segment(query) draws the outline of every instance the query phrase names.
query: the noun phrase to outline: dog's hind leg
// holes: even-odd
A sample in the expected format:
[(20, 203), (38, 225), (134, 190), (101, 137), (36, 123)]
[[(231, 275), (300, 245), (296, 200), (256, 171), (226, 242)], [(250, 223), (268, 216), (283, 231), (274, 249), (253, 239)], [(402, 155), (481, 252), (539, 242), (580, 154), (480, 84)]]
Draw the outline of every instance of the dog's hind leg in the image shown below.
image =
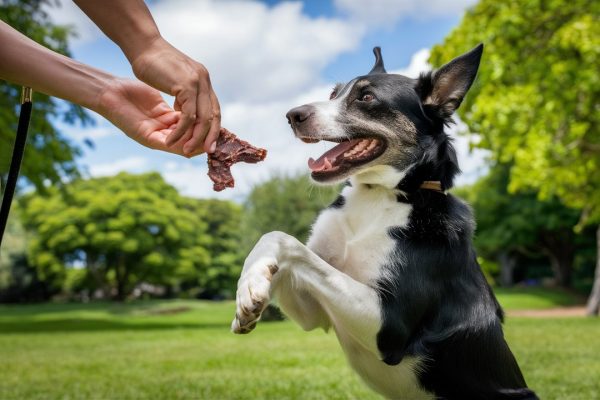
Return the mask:
[(238, 284), (236, 317), (232, 324), (232, 330), (237, 333), (248, 333), (254, 328), (262, 312), (272, 297), (277, 298), (284, 312), (306, 329), (321, 326), (327, 328), (331, 323), (338, 332), (343, 332), (367, 349), (378, 355), (376, 336), (381, 326), (381, 318), (378, 294), (373, 288), (355, 280), (327, 263), (295, 238), (282, 232), (271, 232), (262, 237), (247, 258)]

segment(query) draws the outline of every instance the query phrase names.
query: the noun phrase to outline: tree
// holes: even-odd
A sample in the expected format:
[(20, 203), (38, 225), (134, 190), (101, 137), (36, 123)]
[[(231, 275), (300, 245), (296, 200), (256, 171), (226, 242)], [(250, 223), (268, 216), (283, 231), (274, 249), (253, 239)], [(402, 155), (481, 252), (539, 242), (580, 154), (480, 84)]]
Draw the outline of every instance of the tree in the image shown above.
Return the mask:
[[(283, 231), (305, 242), (310, 234), (311, 226), (320, 211), (335, 199), (340, 188), (336, 186), (315, 186), (305, 174), (290, 175), (273, 175), (269, 180), (254, 187), (245, 202), (242, 223), (243, 238), (242, 236), (243, 259), (247, 255), (262, 235), (268, 232), (276, 230)], [(283, 320), (283, 314), (275, 307), (271, 305), (262, 314), (261, 320)]]
[(75, 267), (84, 266), (95, 287), (110, 292), (113, 288), (115, 297), (120, 300), (124, 299), (139, 282), (146, 282), (152, 284), (173, 286), (207, 271), (211, 264), (210, 239), (207, 234), (207, 223), (192, 211), (196, 209), (158, 174), (132, 175), (123, 173), (113, 177), (74, 181), (63, 188), (49, 188), (47, 197), (34, 194), (26, 196), (21, 201), (24, 223), (33, 232), (28, 251), (30, 263), (35, 266), (41, 278), (53, 283), (55, 287), (61, 286), (66, 276), (65, 266)]
[(0, 303), (10, 303), (40, 301), (46, 300), (57, 292), (39, 278), (36, 270), (28, 263), (26, 255), (26, 234), (19, 218), (19, 211), (18, 207), (14, 207), (11, 213), (3, 240), (2, 250), (0, 248)]
[[(600, 3), (593, 0), (512, 0), (506, 1), (482, 0), (467, 12), (459, 26), (439, 45), (434, 47), (431, 58), (433, 64), (438, 65), (480, 42), (485, 43), (485, 52), (479, 72), (479, 78), (459, 111), (461, 118), (471, 130), (481, 135), (481, 141), (476, 145), (490, 150), (494, 160), (512, 164), (509, 188), (513, 191), (524, 189), (535, 189), (543, 199), (556, 195), (569, 207), (583, 210), (579, 226), (600, 223), (600, 114), (599, 110), (600, 78), (598, 67), (600, 60)], [(598, 253), (595, 282), (588, 306), (589, 314), (597, 314), (600, 308), (600, 224), (597, 228)]]
[(5, 233), (3, 240), (3, 245), (0, 251), (0, 290), (1, 290), (11, 284), (11, 278), (10, 267), (14, 259), (25, 255), (26, 245), (25, 233), (19, 218), (17, 207), (14, 207), (8, 220)]
[(577, 236), (573, 230), (579, 218), (580, 210), (571, 209), (565, 206), (555, 197), (540, 201), (534, 191), (523, 191), (512, 194), (507, 191), (510, 169), (508, 165), (497, 165), (490, 169), (489, 174), (470, 187), (462, 190), (474, 209), (477, 225), (475, 244), (479, 254), (486, 258), (496, 259), (500, 265), (501, 283), (505, 285), (512, 285), (512, 271), (516, 264), (516, 253), (527, 257), (542, 255), (548, 258), (556, 284), (565, 287), (572, 287), (573, 267), (578, 243)]
[[(72, 124), (78, 122), (83, 124), (92, 123), (91, 119), (80, 106), (65, 103), (40, 93), (34, 93), (33, 111), (30, 125), (28, 142), (21, 171), (22, 176), (26, 178), (38, 188), (42, 188), (45, 181), (55, 182), (79, 176), (75, 159), (80, 153), (79, 148), (61, 134), (56, 127), (56, 121), (60, 120)], [(3, 0), (0, 4), (0, 19), (38, 43), (69, 57), (68, 39), (74, 34), (69, 27), (53, 25), (43, 8), (58, 4), (54, 1), (40, 0)], [(21, 91), (19, 87), (0, 81), (0, 186), (4, 187), (8, 169), (17, 126)]]
[[(240, 229), (242, 214), (242, 207), (234, 202), (212, 199), (186, 199), (187, 204), (192, 216), (201, 220), (206, 224), (205, 232), (206, 238), (203, 242), (203, 245), (211, 256), (210, 264), (203, 264), (204, 269), (190, 268), (191, 273), (186, 280), (182, 280), (180, 284), (183, 289), (197, 290), (196, 295), (205, 298), (213, 298), (222, 296), (231, 297), (235, 294), (236, 283), (242, 268), (244, 257), (240, 244), (242, 233)], [(191, 262), (194, 258), (186, 256), (187, 262)]]
[(275, 175), (269, 180), (254, 187), (247, 199), (244, 206), (243, 227), (244, 234), (243, 245), (247, 253), (264, 233), (276, 230), (283, 231), (303, 241), (308, 238), (311, 226), (320, 210), (332, 202), (339, 191), (338, 187), (314, 186), (306, 175), (287, 176), (281, 175)]

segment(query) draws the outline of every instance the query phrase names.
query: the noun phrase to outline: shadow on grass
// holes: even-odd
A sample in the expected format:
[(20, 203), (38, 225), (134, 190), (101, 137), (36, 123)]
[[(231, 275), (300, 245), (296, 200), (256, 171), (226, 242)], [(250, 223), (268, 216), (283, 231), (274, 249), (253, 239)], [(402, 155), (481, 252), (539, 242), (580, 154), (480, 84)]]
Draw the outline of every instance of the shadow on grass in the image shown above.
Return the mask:
[(229, 329), (229, 323), (210, 322), (208, 323), (170, 322), (166, 323), (156, 322), (141, 322), (131, 323), (111, 320), (95, 319), (84, 318), (86, 319), (56, 319), (48, 321), (18, 321), (2, 322), (0, 325), (0, 335), (5, 334), (24, 333), (22, 334), (49, 333), (83, 332), (118, 331), (152, 331), (156, 330), (201, 329)]

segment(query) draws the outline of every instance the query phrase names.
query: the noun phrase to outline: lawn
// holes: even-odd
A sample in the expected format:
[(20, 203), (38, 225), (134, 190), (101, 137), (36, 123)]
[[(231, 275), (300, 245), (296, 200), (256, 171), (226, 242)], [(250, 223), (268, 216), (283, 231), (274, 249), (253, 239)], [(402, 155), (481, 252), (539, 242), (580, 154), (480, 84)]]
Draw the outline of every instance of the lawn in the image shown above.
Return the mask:
[[(234, 308), (231, 302), (214, 303), (195, 301), (153, 301), (128, 304), (52, 304), (25, 306), (0, 306), (0, 399), (118, 399), (266, 399), (374, 399), (378, 397), (365, 387), (347, 366), (334, 336), (318, 331), (306, 333), (289, 321), (261, 323), (251, 335), (237, 336), (229, 333), (229, 324)], [(600, 399), (600, 320), (583, 318), (543, 319), (507, 318), (506, 335), (521, 365), (529, 384), (544, 399)], [(524, 293), (503, 292), (498, 298), (508, 305), (515, 294), (523, 297)], [(538, 304), (563, 304), (564, 300), (556, 299)], [(513, 301), (516, 308), (522, 308), (519, 301)], [(538, 292), (533, 298), (546, 295)]]
[(583, 303), (586, 299), (567, 291), (558, 289), (552, 290), (536, 287), (517, 287), (515, 288), (495, 288), (495, 293), (499, 301), (506, 310), (541, 309), (579, 305)]

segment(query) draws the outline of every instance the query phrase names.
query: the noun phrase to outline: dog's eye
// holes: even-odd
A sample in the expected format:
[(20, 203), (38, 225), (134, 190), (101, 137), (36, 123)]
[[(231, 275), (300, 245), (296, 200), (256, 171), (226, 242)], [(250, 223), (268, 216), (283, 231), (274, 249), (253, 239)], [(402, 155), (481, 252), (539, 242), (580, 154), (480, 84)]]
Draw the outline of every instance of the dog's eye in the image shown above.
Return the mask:
[(361, 101), (365, 102), (369, 102), (373, 100), (374, 98), (375, 97), (371, 94), (365, 94), (361, 97)]
[(333, 100), (337, 95), (337, 91), (335, 90), (333, 90), (330, 95), (329, 98), (331, 100)]

